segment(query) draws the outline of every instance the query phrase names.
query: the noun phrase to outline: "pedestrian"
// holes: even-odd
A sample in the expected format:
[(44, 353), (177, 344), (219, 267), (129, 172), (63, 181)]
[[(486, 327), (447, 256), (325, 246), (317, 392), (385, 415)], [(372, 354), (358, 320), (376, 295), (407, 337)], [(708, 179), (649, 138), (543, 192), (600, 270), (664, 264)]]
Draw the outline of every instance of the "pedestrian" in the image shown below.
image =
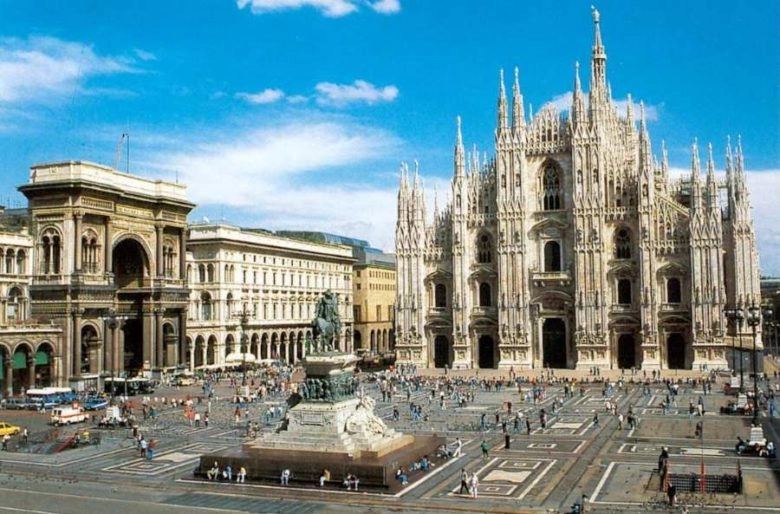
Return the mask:
[(622, 413), (618, 415), (618, 429), (621, 430), (623, 429), (623, 424), (624, 418)]
[(25, 427), (22, 432), (22, 442), (26, 445), (28, 444), (29, 436), (28, 430), (27, 427)]
[(674, 506), (676, 502), (676, 488), (674, 484), (670, 484), (667, 489), (667, 493), (669, 501), (670, 506)]
[(594, 427), (598, 427), (599, 426), (599, 422), (598, 413), (594, 411), (593, 419), (593, 423)]
[(8, 451), (8, 444), (11, 438), (10, 435), (6, 434), (5, 434), (2, 439), (2, 450), (4, 451)]
[(204, 425), (207, 429), (209, 425), (209, 414), (210, 413), (206, 412), (203, 419), (204, 421)]
[(481, 444), (482, 456), (485, 459), (489, 457), (489, 454), (490, 446), (487, 442), (487, 441), (483, 439)]
[(237, 475), (236, 480), (237, 483), (244, 483), (245, 481), (246, 476), (247, 472), (245, 467), (241, 466)]
[(281, 475), (281, 485), (289, 485), (289, 479), (291, 475), (291, 473), (289, 469), (284, 469)]
[(460, 481), (461, 479), (459, 494), (464, 494), (464, 492), (469, 495), (469, 475), (465, 468), (463, 468), (460, 475)]
[(200, 427), (201, 417), (200, 413), (195, 411), (194, 418), (195, 427)]
[(479, 480), (476, 472), (471, 475), (469, 485), (470, 490), (472, 498), (477, 499), (478, 497), (478, 492)]
[(531, 425), (530, 418), (526, 417), (526, 427), (527, 435), (531, 436)]
[(505, 432), (504, 434), (505, 442), (505, 449), (510, 449), (511, 439), (510, 441), (510, 436), (509, 432)]
[(452, 455), (453, 458), (458, 457), (460, 457), (462, 453), (462, 446), (463, 444), (460, 438), (456, 438), (455, 444), (455, 448)]

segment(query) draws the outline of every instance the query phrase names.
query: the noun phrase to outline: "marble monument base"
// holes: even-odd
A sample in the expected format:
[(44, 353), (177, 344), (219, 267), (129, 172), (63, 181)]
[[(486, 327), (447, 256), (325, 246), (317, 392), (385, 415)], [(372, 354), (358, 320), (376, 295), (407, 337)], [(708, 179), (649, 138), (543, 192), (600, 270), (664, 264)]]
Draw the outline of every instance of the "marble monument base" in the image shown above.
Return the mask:
[(290, 484), (307, 487), (318, 487), (320, 478), (326, 470), (330, 485), (338, 485), (349, 473), (359, 477), (361, 487), (384, 490), (389, 492), (399, 489), (400, 485), (395, 478), (395, 471), (399, 466), (407, 467), (425, 455), (433, 456), (439, 446), (446, 443), (446, 438), (435, 436), (418, 436), (404, 435), (386, 426), (373, 412), (373, 402), (367, 398), (353, 398), (337, 402), (303, 402), (288, 410), (288, 429), (243, 443), (240, 448), (202, 456), (195, 475), (202, 475), (217, 462), (220, 468), (230, 465), (234, 476), (243, 465), (247, 471), (247, 480), (279, 484), (282, 471), (289, 469), (291, 473)]

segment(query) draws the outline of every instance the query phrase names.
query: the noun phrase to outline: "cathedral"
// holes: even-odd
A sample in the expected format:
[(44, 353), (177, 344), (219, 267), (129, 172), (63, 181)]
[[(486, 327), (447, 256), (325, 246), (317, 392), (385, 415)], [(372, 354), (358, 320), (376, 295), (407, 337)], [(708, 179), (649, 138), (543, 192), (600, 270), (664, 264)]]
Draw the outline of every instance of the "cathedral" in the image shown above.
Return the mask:
[(531, 369), (535, 368), (606, 369), (727, 369), (737, 348), (761, 348), (747, 325), (726, 313), (760, 304), (758, 259), (740, 142), (725, 148), (726, 178), (716, 177), (712, 146), (707, 147), (703, 170), (696, 141), (692, 145), (690, 174), (678, 180), (670, 180), (667, 153), (662, 144), (660, 161), (654, 157), (642, 103), (636, 110), (629, 96), (625, 112), (618, 112), (606, 75), (607, 56), (600, 32), (598, 11), (593, 12), (594, 33), (588, 92), (581, 89), (579, 65), (575, 65), (573, 99), (569, 111), (562, 114), (549, 104), (527, 120), (516, 69), (509, 103), (502, 71), (499, 86), (494, 158), (482, 160), (465, 152), (458, 118), (450, 203), (428, 218), (419, 174), (402, 165), (396, 232), (397, 273), (396, 344), (397, 360), (429, 367)]

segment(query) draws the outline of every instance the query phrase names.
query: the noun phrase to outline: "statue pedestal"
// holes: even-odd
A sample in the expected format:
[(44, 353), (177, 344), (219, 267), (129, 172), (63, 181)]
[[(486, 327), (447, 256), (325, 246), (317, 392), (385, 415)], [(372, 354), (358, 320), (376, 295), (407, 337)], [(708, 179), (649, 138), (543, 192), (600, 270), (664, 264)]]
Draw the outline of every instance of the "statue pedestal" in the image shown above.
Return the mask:
[(308, 356), (304, 363), (307, 374), (303, 395), (304, 400), (290, 408), (287, 413), (287, 429), (245, 442), (238, 449), (202, 456), (196, 475), (203, 475), (217, 461), (222, 468), (229, 463), (235, 471), (243, 466), (247, 469), (247, 479), (278, 483), (282, 472), (288, 468), (292, 474), (291, 485), (302, 484), (306, 487), (318, 486), (320, 477), (326, 469), (333, 480), (340, 481), (348, 474), (355, 474), (360, 480), (361, 487), (388, 490), (401, 487), (393, 475), (398, 466), (406, 466), (426, 455), (434, 455), (438, 447), (447, 441), (442, 437), (405, 435), (390, 428), (374, 413), (374, 400), (367, 396), (355, 397), (352, 381), (352, 369), (357, 358), (351, 355), (333, 353)]

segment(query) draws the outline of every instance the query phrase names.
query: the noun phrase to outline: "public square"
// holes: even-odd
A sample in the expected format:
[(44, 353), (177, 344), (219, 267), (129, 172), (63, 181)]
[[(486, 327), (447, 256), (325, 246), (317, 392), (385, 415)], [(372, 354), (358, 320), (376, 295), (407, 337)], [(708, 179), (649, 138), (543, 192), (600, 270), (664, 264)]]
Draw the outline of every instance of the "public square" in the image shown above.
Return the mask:
[[(444, 512), (570, 512), (574, 503), (585, 499), (586, 512), (680, 512), (686, 506), (689, 512), (763, 512), (780, 510), (780, 470), (775, 459), (735, 455), (737, 436), (747, 439), (751, 417), (719, 414), (720, 408), (733, 398), (723, 394), (723, 377), (715, 382), (709, 395), (691, 381), (708, 373), (672, 371), (660, 378), (681, 381), (676, 401), (664, 415), (660, 406), (667, 393), (666, 384), (650, 379), (649, 396), (643, 385), (644, 373), (624, 374), (611, 370), (597, 377), (571, 370), (554, 370), (550, 381), (548, 371), (526, 374), (538, 384), (521, 383), (522, 396), (515, 387), (487, 388), (497, 377), (509, 378), (496, 370), (482, 370), (473, 378), (467, 369), (444, 374), (442, 370), (419, 370), (419, 387), (398, 384), (389, 401), (383, 401), (379, 382), (362, 373), (363, 389), (377, 400), (377, 413), (393, 428), (410, 434), (435, 433), (463, 441), (463, 456), (442, 461), (427, 473), (412, 471), (409, 484), (394, 491), (352, 490), (295, 482), (285, 487), (275, 483), (207, 482), (192, 475), (200, 455), (234, 447), (246, 441), (246, 408), (237, 426), (231, 386), (222, 378), (209, 405), (199, 386), (159, 388), (149, 400), (159, 408), (156, 419), (139, 420), (138, 429), (146, 439), (156, 441), (153, 459), (141, 458), (130, 429), (89, 429), (92, 437), (99, 435), (102, 443), (52, 454), (32, 454), (16, 441), (1, 455), (3, 502), (0, 512), (83, 513), (86, 504), (94, 513), (120, 509), (124, 512), (173, 512), (196, 508), (198, 512)], [(670, 465), (675, 473), (698, 473), (703, 460), (707, 475), (735, 474), (740, 463), (744, 482), (743, 494), (706, 494), (679, 492), (675, 509), (661, 490), (656, 461), (663, 446), (668, 448)], [(3, 420), (29, 427), (33, 444), (51, 436), (44, 413), (3, 410)], [(280, 416), (266, 417), (269, 407), (284, 406), (285, 394), (248, 404), (249, 420), (270, 432), (280, 421)], [(210, 408), (209, 426), (192, 426), (180, 407), (162, 407), (162, 398), (192, 398), (194, 410), (203, 414)], [(446, 391), (444, 410), (435, 384), (451, 381), (454, 393), (474, 391), (475, 399), (458, 408), (455, 397)], [(459, 493), (461, 469), (479, 476), (478, 499)], [(779, 422), (762, 412), (761, 422), (767, 439), (778, 442)], [(625, 418), (621, 430), (617, 416), (606, 412), (607, 401), (625, 416), (631, 406), (637, 425), (632, 429)], [(690, 416), (688, 405), (702, 397), (704, 416)], [(422, 406), (422, 419), (413, 421), (408, 403)], [(60, 428), (60, 440), (67, 432), (84, 431), (84, 426)], [(704, 440), (694, 437), (697, 422), (703, 421)], [(507, 450), (501, 423), (506, 422), (511, 446)], [(514, 415), (520, 410), (523, 421), (515, 432)], [(543, 408), (547, 415), (546, 428), (541, 428), (539, 414)], [(536, 387), (539, 401), (524, 399)], [(487, 458), (480, 446), (484, 439), (490, 446)], [(138, 413), (140, 398), (132, 397)], [(571, 393), (567, 398), (563, 388), (568, 385)], [(530, 436), (524, 421), (531, 421)], [(603, 386), (607, 378), (613, 387)], [(506, 414), (511, 401), (512, 415)]]

